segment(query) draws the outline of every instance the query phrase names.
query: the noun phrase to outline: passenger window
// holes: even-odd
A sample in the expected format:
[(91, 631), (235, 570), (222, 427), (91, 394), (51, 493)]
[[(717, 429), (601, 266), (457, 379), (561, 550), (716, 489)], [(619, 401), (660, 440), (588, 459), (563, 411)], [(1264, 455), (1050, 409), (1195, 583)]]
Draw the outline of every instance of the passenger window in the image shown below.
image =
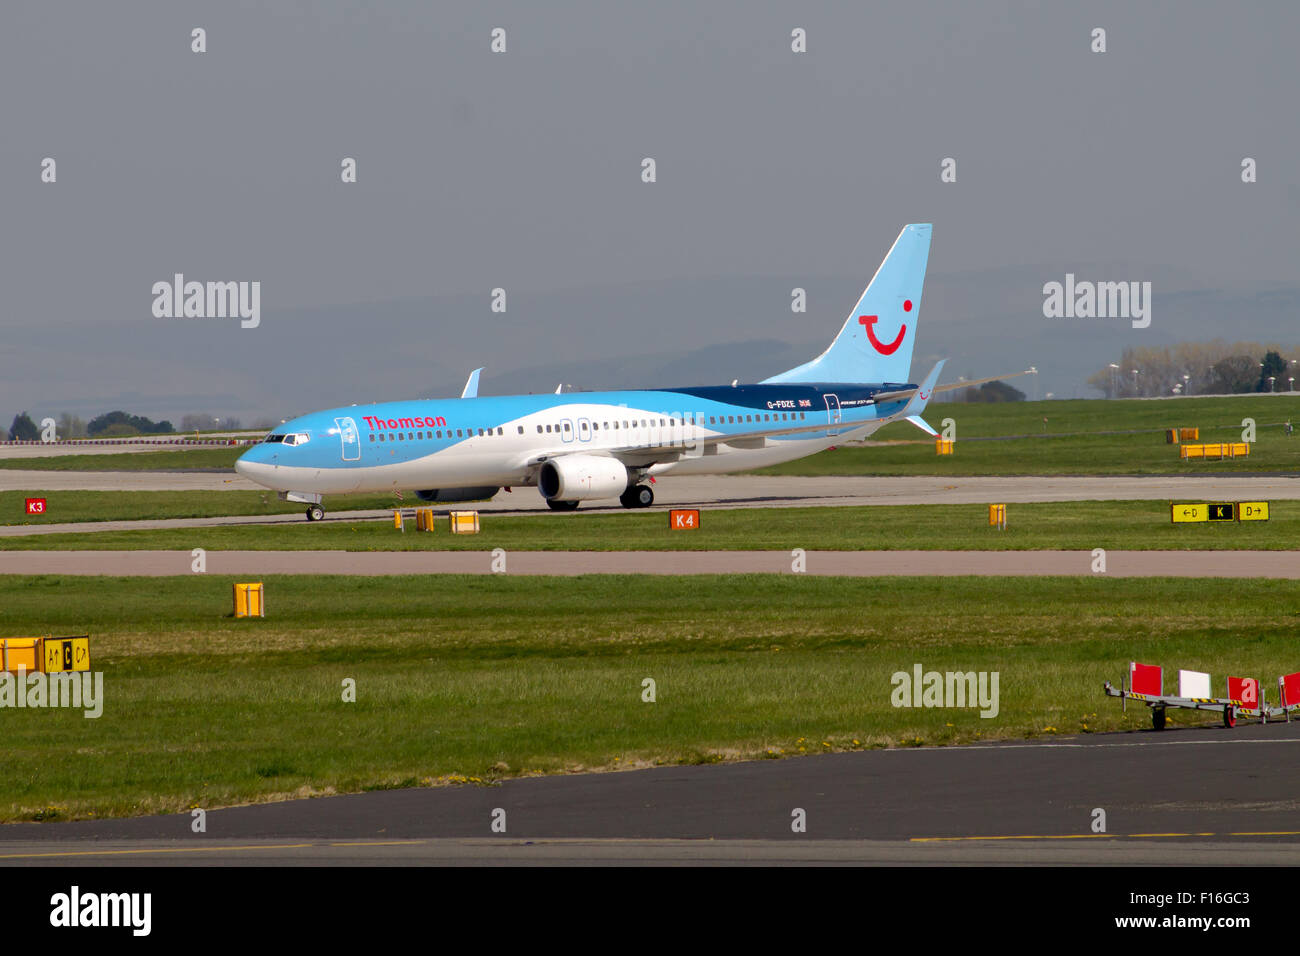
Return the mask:
[(517, 428), (518, 434), (522, 435), (524, 433), (524, 429), (523, 426), (517, 426)]
[(563, 423), (563, 430), (566, 432), (570, 430), (570, 425), (567, 421)]
[(379, 441), (384, 443), (385, 439), (385, 435), (381, 433), (379, 436)]
[(549, 423), (546, 426), (546, 432), (549, 433), (552, 431), (552, 427)]
[(442, 437), (442, 432), (440, 429), (437, 433), (437, 436), (440, 440), (443, 436)]
[(414, 433), (408, 433), (408, 437), (410, 440), (414, 440)]
[(376, 441), (376, 437), (373, 433), (369, 435), (371, 443)]
[(498, 436), (503, 436), (504, 432), (503, 428), (499, 427), (498, 426), (497, 432)]
[(543, 426), (539, 424), (538, 426), (537, 424), (537, 431), (539, 434), (543, 433)]
[(463, 437), (463, 430), (461, 429), (457, 429), (457, 437)]

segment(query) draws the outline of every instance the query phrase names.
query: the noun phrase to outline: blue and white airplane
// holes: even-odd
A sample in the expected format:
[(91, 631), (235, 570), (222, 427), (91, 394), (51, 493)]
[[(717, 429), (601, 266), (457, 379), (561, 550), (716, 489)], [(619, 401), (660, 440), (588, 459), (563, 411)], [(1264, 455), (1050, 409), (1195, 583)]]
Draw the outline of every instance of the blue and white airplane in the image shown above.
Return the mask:
[(732, 473), (799, 459), (844, 441), (864, 438), (891, 421), (905, 419), (933, 436), (936, 432), (919, 416), (934, 393), (993, 379), (935, 387), (944, 362), (937, 363), (920, 385), (908, 383), (932, 232), (931, 224), (906, 225), (831, 345), (814, 360), (752, 385), (484, 397), (477, 396), (480, 369), (472, 372), (460, 399), (415, 400), (330, 409), (291, 420), (242, 455), (234, 467), (240, 475), (279, 492), (282, 498), (308, 504), (307, 519), (321, 520), (323, 495), (413, 490), (424, 501), (452, 502), (488, 499), (503, 487), (536, 487), (550, 509), (569, 512), (583, 501), (618, 498), (625, 508), (647, 507), (653, 503), (652, 476)]

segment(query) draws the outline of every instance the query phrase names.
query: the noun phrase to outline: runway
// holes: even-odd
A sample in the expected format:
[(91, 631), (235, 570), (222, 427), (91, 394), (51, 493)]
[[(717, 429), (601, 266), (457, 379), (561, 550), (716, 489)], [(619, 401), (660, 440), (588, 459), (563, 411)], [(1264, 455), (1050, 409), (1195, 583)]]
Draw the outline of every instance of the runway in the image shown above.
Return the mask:
[[(696, 507), (716, 509), (1049, 502), (1087, 500), (1300, 500), (1300, 479), (1275, 476), (1243, 477), (1166, 476), (1140, 477), (1003, 477), (946, 478), (924, 477), (781, 477), (742, 475), (730, 476), (666, 478), (655, 484), (656, 507)], [(57, 472), (0, 470), (0, 491), (132, 490), (137, 491), (259, 490), (257, 486), (237, 476), (202, 472)], [(301, 514), (56, 523), (0, 526), (0, 537), (260, 524), (298, 523), (305, 520)], [(436, 505), (440, 513), (459, 506), (499, 515), (571, 518), (594, 514), (637, 514), (613, 501), (587, 502), (571, 514), (557, 515), (549, 510), (535, 489), (519, 488), (510, 493), (502, 492), (490, 501), (461, 506)], [(327, 512), (326, 521), (354, 521), (391, 517), (391, 510)], [(394, 505), (409, 508), (423, 504), (411, 495)]]
[[(1167, 476), (1058, 476), (970, 477), (915, 476), (904, 477), (735, 475), (664, 477), (655, 483), (656, 505), (705, 504), (739, 507), (794, 507), (819, 504), (842, 505), (1068, 501), (1083, 500), (1234, 499), (1239, 496), (1267, 499), (1300, 499), (1300, 476), (1272, 475), (1195, 475)], [(267, 490), (231, 472), (72, 472), (0, 468), (0, 491), (29, 490), (122, 490), (126, 491)], [(549, 512), (535, 488), (516, 488), (513, 493), (499, 493), (492, 501), (475, 504), (480, 510)], [(616, 501), (597, 502), (595, 507), (623, 511)], [(420, 504), (410, 493), (406, 505)]]
[[(633, 574), (689, 575), (698, 574), (790, 574), (862, 577), (980, 575), (988, 576), (1103, 575), (1093, 571), (1094, 555), (1087, 551), (805, 551), (802, 571), (796, 572), (791, 551), (512, 551), (485, 551), (208, 551), (205, 573), (249, 575), (307, 574), (368, 575), (479, 574), (546, 575)], [(1107, 551), (1105, 577), (1198, 577), (1300, 579), (1300, 553), (1292, 551)], [(68, 551), (0, 551), (0, 574), (159, 576), (190, 574), (193, 557), (190, 551)]]
[[(491, 863), (693, 863), (1064, 864), (1168, 863), (1294, 865), (1300, 861), (1299, 723), (1265, 726), (1201, 727), (947, 748), (903, 748), (740, 763), (514, 779), (495, 785), (394, 790), (208, 810), (205, 834), (191, 831), (191, 813), (116, 820), (0, 826), (0, 864), (193, 865)], [(1094, 832), (1097, 808), (1105, 811), (1105, 832)], [(803, 810), (804, 833), (792, 828), (798, 810)], [(505, 833), (491, 830), (504, 813)]]

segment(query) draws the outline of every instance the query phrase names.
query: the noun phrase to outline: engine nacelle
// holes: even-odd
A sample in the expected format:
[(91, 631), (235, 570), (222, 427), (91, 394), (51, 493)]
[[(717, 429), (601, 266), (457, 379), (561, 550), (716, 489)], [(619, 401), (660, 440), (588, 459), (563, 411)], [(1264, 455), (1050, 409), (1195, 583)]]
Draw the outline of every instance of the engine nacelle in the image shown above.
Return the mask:
[(568, 455), (548, 460), (542, 464), (538, 476), (538, 488), (544, 498), (559, 501), (572, 501), (619, 497), (629, 486), (629, 477), (626, 467), (618, 460), (610, 457), (589, 455)]
[(449, 503), (481, 500), (491, 498), (501, 489), (495, 486), (417, 490), (415, 494), (420, 500), (428, 502), (444, 502)]

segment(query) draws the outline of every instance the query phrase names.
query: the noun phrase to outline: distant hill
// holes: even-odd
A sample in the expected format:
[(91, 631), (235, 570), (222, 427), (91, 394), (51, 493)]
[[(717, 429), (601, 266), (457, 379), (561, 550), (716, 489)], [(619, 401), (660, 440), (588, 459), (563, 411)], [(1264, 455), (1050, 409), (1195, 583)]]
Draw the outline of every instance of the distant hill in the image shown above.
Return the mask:
[[(0, 384), (0, 409), (30, 409), (33, 415), (66, 412), (87, 416), (122, 407), (153, 417), (174, 416), (198, 406), (225, 415), (284, 418), (316, 408), (414, 396), (457, 396), (470, 369), (485, 365), (482, 393), (551, 392), (560, 381), (578, 388), (666, 386), (757, 380), (808, 360), (826, 347), (866, 282), (866, 275), (852, 278), (777, 277), (668, 280), (540, 294), (510, 289), (506, 314), (489, 312), (489, 289), (478, 296), (450, 296), (286, 311), (275, 308), (273, 288), (264, 292), (262, 326), (248, 331), (219, 320), (137, 319), (15, 329), (4, 349), (7, 371)], [(1012, 381), (1031, 397), (1093, 397), (1085, 379), (1129, 346), (1223, 337), (1290, 341), (1300, 317), (1300, 284), (1262, 283), (1205, 291), (1175, 272), (1110, 264), (1087, 268), (1036, 266), (965, 275), (932, 275), (927, 282), (912, 376), (939, 357), (949, 358), (944, 380), (1000, 375), (1035, 365), (1041, 375)], [(1042, 285), (1070, 271), (1082, 276), (1148, 279), (1153, 282), (1153, 324), (1139, 331), (1122, 319), (1044, 319)], [(808, 313), (790, 313), (790, 289), (807, 289)]]

